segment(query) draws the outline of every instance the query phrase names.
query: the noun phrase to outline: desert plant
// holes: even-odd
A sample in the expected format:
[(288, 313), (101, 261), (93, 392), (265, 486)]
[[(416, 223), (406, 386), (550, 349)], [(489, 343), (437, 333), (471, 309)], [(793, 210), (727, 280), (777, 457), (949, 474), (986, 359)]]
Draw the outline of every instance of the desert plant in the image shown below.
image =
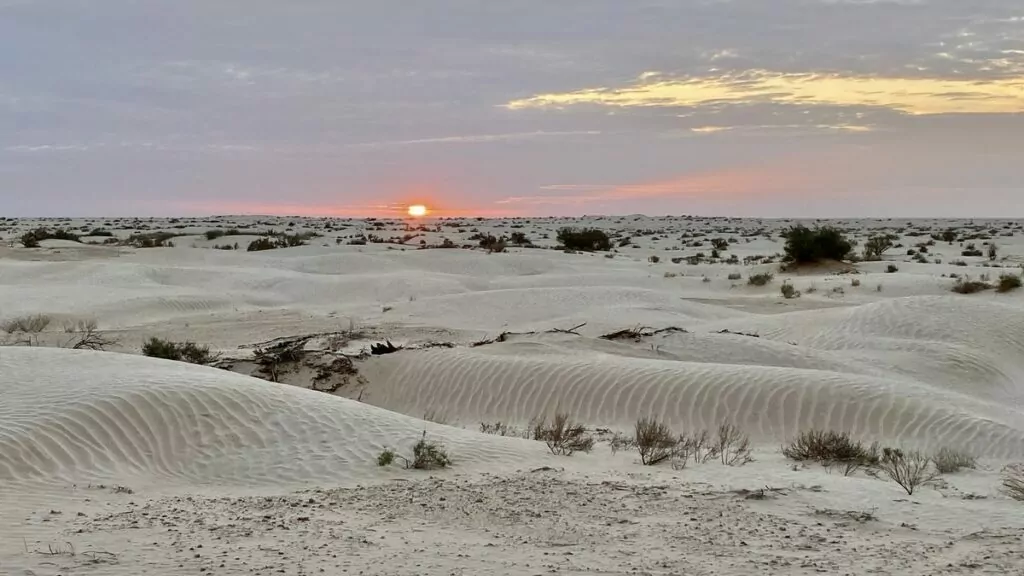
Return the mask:
[(815, 430), (809, 430), (800, 433), (787, 445), (782, 448), (782, 452), (785, 457), (797, 461), (815, 461), (830, 466), (836, 464), (846, 466), (855, 464), (859, 466), (872, 466), (878, 463), (879, 456), (877, 443), (866, 447), (862, 442), (853, 440), (850, 434), (846, 432)]
[(1014, 274), (1002, 274), (999, 278), (996, 288), (997, 292), (1002, 293), (1008, 292), (1022, 287), (1022, 277)]
[(397, 459), (402, 461), (404, 468), (409, 469), (430, 470), (446, 468), (452, 464), (452, 460), (441, 443), (427, 439), (427, 434), (425, 430), (418, 442), (414, 445), (412, 458), (408, 458), (389, 448), (385, 448), (377, 457), (377, 465), (383, 467), (389, 466)]
[(987, 282), (971, 280), (965, 277), (959, 277), (953, 286), (951, 291), (961, 294), (972, 294), (986, 290), (993, 288)]
[(578, 451), (587, 452), (591, 451), (595, 442), (594, 438), (587, 433), (585, 427), (580, 423), (572, 422), (567, 413), (557, 413), (549, 424), (545, 419), (537, 421), (533, 427), (533, 439), (545, 442), (552, 454), (570, 456)]
[(895, 273), (899, 271), (899, 269), (897, 265), (893, 264), (889, 264), (886, 269), (887, 274), (888, 273)]
[(383, 467), (390, 466), (394, 461), (396, 457), (396, 453), (390, 449), (385, 449), (378, 455), (377, 462), (377, 466)]
[(727, 278), (732, 281), (741, 280), (742, 278), (742, 274), (740, 273), (730, 273)]
[(730, 466), (740, 466), (752, 461), (750, 441), (749, 436), (736, 426), (728, 423), (722, 423), (719, 428), (716, 445), (718, 453), (723, 464)]
[(994, 242), (990, 242), (988, 246), (987, 252), (988, 258), (991, 262), (997, 259), (998, 253), (998, 247)]
[(515, 435), (513, 429), (506, 423), (498, 421), (493, 423), (481, 422), (480, 425), (480, 430), (482, 433), (502, 436), (511, 436)]
[(931, 458), (934, 465), (937, 471), (942, 474), (948, 474), (957, 472), (963, 468), (974, 469), (977, 465), (977, 458), (966, 452), (953, 449), (946, 447), (942, 447)]
[(1005, 494), (1011, 498), (1018, 501), (1024, 501), (1024, 464), (1019, 463), (1006, 466), (1002, 472), (1002, 487)]
[(895, 448), (883, 448), (878, 467), (882, 472), (906, 491), (908, 495), (912, 495), (917, 488), (934, 482), (940, 473), (934, 466), (930, 457), (918, 451), (906, 451)]
[(218, 229), (207, 230), (204, 234), (206, 239), (211, 241), (222, 237), (226, 234), (224, 230)]
[(870, 237), (865, 243), (863, 251), (864, 255), (864, 260), (869, 261), (875, 261), (880, 260), (885, 252), (894, 246), (894, 242), (898, 237), (892, 234), (885, 234)]
[(780, 287), (780, 291), (782, 295), (785, 299), (791, 299), (796, 298), (801, 296), (800, 292), (796, 290), (794, 286), (788, 282), (784, 282)]
[(762, 273), (752, 274), (748, 276), (748, 284), (756, 286), (764, 286), (769, 283), (774, 279), (774, 275), (769, 272)]
[(40, 247), (40, 242), (34, 233), (30, 232), (24, 234), (19, 238), (19, 242), (26, 248), (36, 248)]
[(559, 230), (556, 237), (559, 243), (567, 249), (587, 251), (608, 251), (611, 247), (611, 241), (607, 234), (602, 230), (591, 228), (578, 229), (567, 227)]
[(423, 435), (419, 441), (413, 446), (413, 453), (412, 468), (423, 470), (430, 470), (434, 469), (445, 468), (451, 465), (451, 460), (447, 452), (439, 442), (427, 440), (425, 430)]
[(248, 253), (249, 252), (271, 250), (278, 247), (275, 241), (268, 237), (262, 237), (255, 240), (251, 241), (247, 248)]
[(64, 347), (78, 350), (83, 349), (87, 350), (102, 351), (117, 343), (116, 339), (101, 334), (98, 330), (98, 323), (94, 320), (90, 320), (65, 321), (64, 328), (65, 333), (72, 335), (70, 340), (65, 343)]
[(209, 346), (201, 346), (192, 342), (175, 342), (154, 337), (150, 337), (143, 345), (142, 352), (145, 356), (191, 363), (201, 365), (209, 365), (218, 359), (219, 355), (211, 353)]
[(667, 425), (653, 417), (642, 417), (635, 423), (635, 430), (634, 443), (640, 455), (642, 464), (650, 466), (660, 463), (674, 456), (681, 439), (674, 435)]
[(828, 259), (835, 260), (842, 260), (848, 257), (853, 248), (852, 244), (838, 229), (831, 227), (817, 227), (813, 230), (799, 224), (782, 233), (786, 241), (785, 247), (786, 261), (797, 264), (806, 264), (813, 263)]
[(50, 316), (42, 314), (37, 314), (13, 318), (0, 323), (0, 330), (15, 339), (15, 343), (33, 346), (38, 345), (39, 334), (46, 330), (52, 321)]

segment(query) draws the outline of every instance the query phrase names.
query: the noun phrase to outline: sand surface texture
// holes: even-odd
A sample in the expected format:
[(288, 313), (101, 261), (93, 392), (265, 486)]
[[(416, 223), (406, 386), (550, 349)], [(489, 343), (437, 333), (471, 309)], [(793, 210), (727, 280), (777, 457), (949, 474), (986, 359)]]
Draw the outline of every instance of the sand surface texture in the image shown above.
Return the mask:
[[(897, 245), (879, 261), (779, 271), (785, 221), (626, 217), (552, 219), (377, 221), (254, 217), (0, 221), (0, 322), (43, 314), (50, 323), (39, 332), (0, 331), (0, 502), (0, 574), (36, 575), (321, 574), (1024, 574), (1024, 504), (1003, 490), (1004, 467), (1024, 460), (1024, 290), (953, 293), (954, 275), (995, 284), (1024, 265), (1024, 231), (1017, 221), (834, 221), (856, 240), (891, 232)], [(908, 493), (875, 470), (842, 471), (784, 458), (779, 447), (810, 428), (843, 431), (867, 442), (933, 453), (943, 448), (969, 452), (979, 462)], [(682, 434), (735, 424), (753, 443), (753, 462), (730, 466), (715, 458), (684, 466), (642, 466), (637, 451), (609, 444), (642, 416), (655, 416)], [(592, 452), (556, 457), (544, 443), (523, 437), (533, 421), (566, 411), (599, 439)], [(405, 455), (423, 437), (445, 446), (453, 466), (427, 471), (377, 465), (385, 447)], [(149, 337), (199, 343), (220, 357), (209, 366), (145, 357), (140, 350)], [(554, 250), (562, 226), (595, 226), (613, 236), (613, 251), (591, 253)], [(302, 246), (250, 252), (245, 247), (270, 231), (311, 234)], [(46, 239), (38, 249), (21, 247), (19, 236), (36, 228), (74, 230), (82, 240)], [(75, 322), (94, 322), (106, 351), (75, 350)], [(531, 241), (496, 253), (479, 247), (479, 235), (508, 236), (515, 231)], [(165, 246), (143, 249), (134, 235), (166, 232)], [(268, 350), (291, 354), (271, 366), (260, 360)], [(773, 272), (765, 286), (750, 285), (750, 275)], [(398, 350), (374, 355), (370, 347), (389, 342)], [(958, 241), (927, 241), (952, 228)], [(780, 294), (785, 282), (802, 294), (794, 299)], [(713, 238), (729, 240), (714, 258)], [(973, 243), (984, 255), (963, 256)]]

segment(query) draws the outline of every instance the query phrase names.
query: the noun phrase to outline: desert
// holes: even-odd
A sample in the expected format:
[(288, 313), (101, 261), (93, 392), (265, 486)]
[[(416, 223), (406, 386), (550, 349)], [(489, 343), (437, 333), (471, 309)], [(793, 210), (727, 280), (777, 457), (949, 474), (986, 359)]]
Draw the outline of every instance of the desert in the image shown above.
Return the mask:
[[(0, 219), (0, 573), (25, 575), (330, 574), (945, 574), (1018, 573), (1024, 565), (1024, 291), (1019, 289), (1024, 257), (1024, 222), (992, 219), (858, 219), (836, 220), (620, 216), (561, 218), (435, 218), (428, 214), (401, 218), (220, 217)], [(834, 231), (853, 244), (843, 260), (788, 263), (794, 230)]]

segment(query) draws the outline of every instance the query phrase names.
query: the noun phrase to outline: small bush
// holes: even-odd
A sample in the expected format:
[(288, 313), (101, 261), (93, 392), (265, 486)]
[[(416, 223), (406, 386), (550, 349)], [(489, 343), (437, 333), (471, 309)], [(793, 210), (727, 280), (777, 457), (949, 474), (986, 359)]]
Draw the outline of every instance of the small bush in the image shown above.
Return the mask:
[(1024, 464), (1010, 464), (1002, 470), (1002, 485), (1004, 493), (1011, 498), (1018, 501), (1024, 501)]
[(641, 457), (642, 464), (650, 466), (655, 465), (673, 457), (678, 452), (679, 438), (673, 434), (667, 425), (652, 417), (642, 417), (635, 423), (635, 430), (634, 443)]
[(730, 466), (741, 466), (752, 461), (750, 441), (748, 435), (733, 424), (724, 423), (719, 427), (716, 445), (717, 451), (723, 464)]
[(445, 449), (440, 443), (433, 441), (427, 441), (425, 431), (423, 435), (413, 448), (413, 453), (412, 468), (423, 470), (430, 470), (434, 469), (445, 468), (451, 465), (451, 460)]
[(954, 292), (961, 294), (972, 294), (990, 289), (993, 287), (987, 282), (970, 280), (964, 277), (959, 277), (951, 290)]
[(728, 276), (728, 280), (734, 281), (741, 280), (742, 278), (742, 274), (738, 273), (730, 273)]
[(261, 237), (261, 238), (251, 241), (247, 248), (248, 252), (271, 250), (278, 247), (274, 240), (268, 237)]
[(769, 272), (763, 272), (765, 273), (751, 274), (748, 278), (748, 284), (756, 286), (764, 286), (771, 282), (774, 278), (773, 274)]
[(533, 439), (545, 442), (552, 454), (570, 456), (576, 452), (590, 452), (594, 446), (595, 440), (586, 431), (585, 427), (580, 423), (572, 422), (568, 414), (564, 413), (557, 413), (549, 424), (545, 419), (536, 423), (533, 428)]
[(451, 458), (441, 443), (428, 440), (424, 431), (422, 436), (413, 448), (413, 455), (411, 459), (404, 456), (389, 448), (384, 449), (377, 457), (377, 465), (381, 467), (391, 466), (397, 458), (402, 460), (405, 469), (431, 470), (449, 467), (452, 463)]
[(838, 229), (831, 227), (817, 227), (813, 230), (799, 224), (782, 233), (786, 240), (785, 251), (785, 261), (797, 264), (806, 264), (813, 263), (828, 259), (835, 260), (842, 260), (848, 258), (853, 248), (852, 244)]
[(145, 356), (177, 361), (181, 361), (201, 365), (209, 365), (217, 360), (219, 356), (210, 352), (209, 346), (201, 346), (192, 342), (174, 342), (152, 337), (143, 345), (142, 352)]
[(908, 495), (912, 495), (917, 488), (934, 482), (940, 473), (933, 466), (931, 458), (917, 451), (905, 451), (893, 448), (884, 448), (878, 464), (879, 469), (906, 491)]
[(1003, 293), (1008, 292), (1022, 287), (1022, 277), (1014, 274), (1004, 274), (1000, 276), (996, 289), (998, 293)]
[(800, 292), (796, 290), (792, 284), (785, 282), (780, 288), (780, 292), (785, 299), (791, 299), (800, 297)]
[(587, 251), (606, 251), (611, 249), (611, 241), (607, 234), (602, 230), (590, 228), (578, 229), (567, 227), (559, 230), (556, 237), (559, 243), (567, 249)]
[(207, 240), (212, 241), (218, 239), (222, 237), (226, 234), (224, 230), (218, 229), (207, 230), (204, 234)]
[(649, 263), (655, 264), (660, 262), (660, 257), (657, 255), (651, 255), (648, 259)]
[(942, 474), (948, 474), (957, 472), (964, 468), (975, 469), (977, 465), (977, 458), (965, 452), (955, 450), (947, 447), (943, 447), (932, 456), (932, 460), (938, 472)]
[(385, 449), (378, 455), (377, 462), (378, 466), (383, 467), (390, 466), (394, 462), (396, 455), (394, 451), (390, 449)]
[(869, 261), (874, 261), (881, 260), (883, 253), (894, 247), (894, 242), (898, 237), (891, 234), (885, 234), (871, 237), (865, 242), (864, 249), (864, 260)]
[(30, 232), (24, 234), (19, 238), (19, 242), (26, 248), (36, 248), (40, 247), (40, 242), (34, 233)]
[(814, 430), (808, 430), (799, 434), (789, 445), (783, 447), (782, 452), (785, 457), (797, 461), (814, 461), (826, 464), (849, 462), (858, 462), (865, 466), (877, 464), (879, 458), (877, 445), (865, 446), (862, 442), (853, 440), (850, 434), (845, 432)]
[(893, 264), (889, 264), (887, 267), (886, 272), (889, 273), (895, 273), (899, 271), (899, 269), (897, 265)]

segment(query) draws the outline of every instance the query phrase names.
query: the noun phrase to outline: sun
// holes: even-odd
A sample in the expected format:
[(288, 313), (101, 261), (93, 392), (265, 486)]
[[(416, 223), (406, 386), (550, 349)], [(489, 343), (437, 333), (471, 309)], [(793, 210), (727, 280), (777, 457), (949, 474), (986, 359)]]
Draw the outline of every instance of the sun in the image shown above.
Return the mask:
[(422, 217), (427, 215), (428, 211), (427, 207), (424, 205), (410, 205), (408, 208), (408, 215), (412, 217)]

